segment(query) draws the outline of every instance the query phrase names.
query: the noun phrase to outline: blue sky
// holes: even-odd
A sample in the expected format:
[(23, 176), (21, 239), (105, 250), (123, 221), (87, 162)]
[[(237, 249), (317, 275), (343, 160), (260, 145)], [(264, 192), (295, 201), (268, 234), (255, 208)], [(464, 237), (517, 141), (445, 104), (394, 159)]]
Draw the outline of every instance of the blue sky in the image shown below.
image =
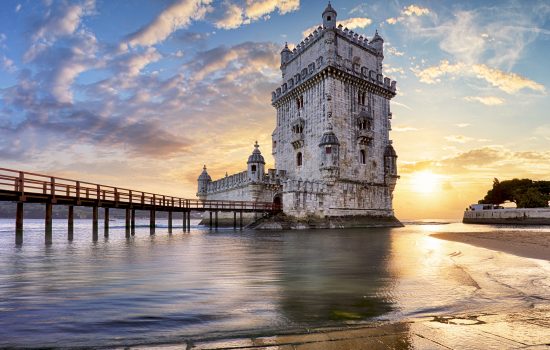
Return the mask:
[[(270, 136), (274, 127), (275, 111), (270, 105), (270, 93), (280, 82), (279, 53), (285, 42), (295, 46), (309, 29), (319, 24), (325, 1), (273, 0), (252, 1), (244, 0), (22, 1), (3, 0), (0, 4), (0, 155), (2, 166), (55, 174), (183, 196), (194, 197), (197, 177), (204, 162), (214, 177), (241, 170), (256, 138), (270, 162)], [(396, 189), (395, 206), (399, 217), (457, 217), (465, 206), (481, 197), (494, 177), (507, 178), (522, 176), (548, 179), (550, 172), (550, 132), (548, 88), (550, 83), (550, 1), (333, 1), (340, 23), (371, 38), (377, 28), (385, 40), (385, 73), (398, 81), (398, 96), (392, 101), (394, 143), (399, 156), (399, 169), (402, 177)]]

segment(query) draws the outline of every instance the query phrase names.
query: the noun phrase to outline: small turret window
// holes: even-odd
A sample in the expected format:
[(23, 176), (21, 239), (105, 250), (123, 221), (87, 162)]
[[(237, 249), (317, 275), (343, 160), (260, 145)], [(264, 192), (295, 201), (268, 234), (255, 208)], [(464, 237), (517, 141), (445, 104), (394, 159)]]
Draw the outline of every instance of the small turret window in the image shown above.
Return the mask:
[(304, 106), (304, 102), (303, 95), (299, 96), (301, 97), (296, 98), (296, 101), (297, 109), (302, 109)]
[(331, 16), (327, 16), (327, 21), (331, 21)]
[(332, 152), (332, 147), (331, 145), (327, 145), (325, 148), (325, 153), (327, 154), (331, 154)]
[(371, 130), (371, 121), (368, 119), (359, 119), (358, 122), (358, 126), (359, 130)]
[(256, 172), (257, 168), (256, 165), (252, 165), (251, 167), (251, 171), (254, 172)]
[(358, 93), (358, 104), (364, 106), (366, 103), (366, 92), (360, 91)]
[(360, 150), (360, 163), (362, 164), (366, 164), (366, 154), (365, 150)]
[(302, 153), (300, 152), (298, 152), (296, 156), (296, 162), (297, 166), (302, 166), (302, 161), (303, 161), (302, 157)]

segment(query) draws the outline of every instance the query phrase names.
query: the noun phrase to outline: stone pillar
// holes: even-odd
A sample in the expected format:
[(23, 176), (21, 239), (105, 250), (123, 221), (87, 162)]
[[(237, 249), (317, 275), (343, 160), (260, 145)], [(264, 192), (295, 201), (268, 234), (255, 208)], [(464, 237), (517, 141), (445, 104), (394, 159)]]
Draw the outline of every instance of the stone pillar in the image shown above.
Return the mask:
[(67, 224), (68, 230), (68, 240), (71, 241), (73, 240), (74, 228), (74, 206), (70, 205), (69, 207), (68, 205), (68, 220)]
[(17, 202), (16, 207), (16, 231), (15, 229), (16, 235), (16, 244), (22, 244), (23, 242), (23, 229), (24, 213), (24, 209), (23, 202)]

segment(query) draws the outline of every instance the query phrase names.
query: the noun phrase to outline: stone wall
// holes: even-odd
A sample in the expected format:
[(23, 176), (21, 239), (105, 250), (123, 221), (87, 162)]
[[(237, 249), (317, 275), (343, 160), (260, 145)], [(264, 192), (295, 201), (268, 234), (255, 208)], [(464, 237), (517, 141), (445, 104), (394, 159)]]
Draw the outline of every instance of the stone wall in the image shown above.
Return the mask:
[(550, 224), (550, 208), (532, 208), (524, 209), (515, 208), (511, 209), (504, 209), (464, 211), (463, 223), (486, 224)]

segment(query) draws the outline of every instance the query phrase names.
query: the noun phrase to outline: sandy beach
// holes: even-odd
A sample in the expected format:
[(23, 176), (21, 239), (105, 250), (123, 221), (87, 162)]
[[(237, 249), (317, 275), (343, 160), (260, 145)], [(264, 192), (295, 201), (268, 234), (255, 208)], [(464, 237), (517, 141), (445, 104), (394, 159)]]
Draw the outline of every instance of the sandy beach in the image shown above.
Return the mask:
[(537, 259), (550, 260), (550, 232), (536, 232), (514, 231), (507, 232), (503, 231), (492, 231), (490, 232), (458, 232), (436, 233), (431, 236), (441, 239), (458, 242), (465, 243), (484, 248), (508, 253), (524, 257)]

